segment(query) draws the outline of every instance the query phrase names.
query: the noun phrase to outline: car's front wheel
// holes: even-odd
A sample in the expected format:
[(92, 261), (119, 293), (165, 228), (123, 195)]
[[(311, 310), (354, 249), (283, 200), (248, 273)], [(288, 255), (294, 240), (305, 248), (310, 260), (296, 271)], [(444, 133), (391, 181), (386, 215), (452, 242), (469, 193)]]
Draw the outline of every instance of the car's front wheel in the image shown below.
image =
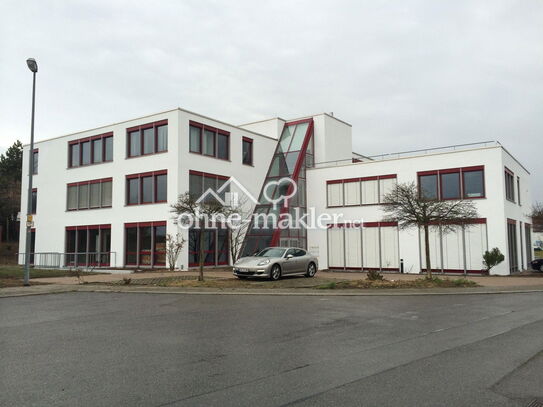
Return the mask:
[(276, 281), (280, 279), (281, 277), (281, 269), (279, 265), (275, 264), (276, 265), (273, 265), (271, 270), (270, 273), (270, 278), (272, 281)]
[(542, 272), (543, 272), (543, 264), (541, 264), (539, 268), (539, 271)]
[(308, 266), (305, 276), (308, 277), (313, 277), (316, 273), (316, 266), (314, 263), (310, 263)]

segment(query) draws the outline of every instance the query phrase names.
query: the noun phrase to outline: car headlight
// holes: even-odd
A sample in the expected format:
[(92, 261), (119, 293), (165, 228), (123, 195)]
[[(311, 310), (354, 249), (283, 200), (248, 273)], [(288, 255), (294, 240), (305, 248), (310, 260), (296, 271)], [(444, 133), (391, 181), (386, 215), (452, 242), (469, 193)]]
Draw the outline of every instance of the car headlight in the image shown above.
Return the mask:
[(267, 259), (262, 261), (258, 263), (257, 262), (257, 266), (262, 266), (270, 263), (270, 261), (271, 260)]

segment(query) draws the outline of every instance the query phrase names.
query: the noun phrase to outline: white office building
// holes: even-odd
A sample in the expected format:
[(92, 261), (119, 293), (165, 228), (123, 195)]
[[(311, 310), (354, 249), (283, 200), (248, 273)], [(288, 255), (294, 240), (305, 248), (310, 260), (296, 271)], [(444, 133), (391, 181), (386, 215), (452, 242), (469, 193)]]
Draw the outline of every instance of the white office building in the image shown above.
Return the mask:
[[(237, 126), (181, 109), (168, 111), (35, 143), (32, 241), (30, 251), (34, 265), (58, 267), (156, 268), (167, 267), (165, 239), (167, 234), (184, 236), (186, 243), (175, 267), (186, 269), (199, 263), (198, 235), (204, 233), (205, 265), (210, 267), (231, 265), (229, 228), (181, 229), (170, 209), (180, 194), (187, 192), (198, 196), (211, 189), (222, 197), (244, 195), (256, 198), (244, 200), (250, 212), (263, 214), (310, 213), (331, 218), (323, 228), (262, 229), (251, 223), (243, 239), (243, 253), (248, 254), (267, 246), (287, 245), (305, 248), (319, 257), (319, 269), (401, 271), (418, 274), (425, 266), (423, 234), (417, 228), (399, 231), (396, 222), (383, 222), (382, 198), (396, 183), (416, 182), (427, 195), (436, 199), (469, 199), (475, 202), (480, 217), (469, 226), (446, 234), (437, 226), (431, 226), (430, 237), (432, 268), (443, 273), (480, 273), (483, 268), (482, 257), (485, 250), (497, 247), (505, 254), (505, 261), (492, 270), (492, 274), (507, 275), (527, 268), (531, 259), (531, 227), (528, 215), (531, 202), (529, 172), (497, 142), (491, 142), (369, 157), (352, 152), (352, 126), (326, 113), (288, 120), (277, 118)], [(278, 206), (266, 198), (291, 195), (292, 185), (283, 182), (285, 178), (292, 179), (297, 187), (295, 194)], [(25, 230), (22, 226), (19, 253), (25, 253)], [(28, 174), (24, 170), (21, 190), (27, 189)], [(28, 168), (28, 146), (25, 146), (23, 168)], [(20, 213), (26, 214), (26, 197), (23, 193)]]

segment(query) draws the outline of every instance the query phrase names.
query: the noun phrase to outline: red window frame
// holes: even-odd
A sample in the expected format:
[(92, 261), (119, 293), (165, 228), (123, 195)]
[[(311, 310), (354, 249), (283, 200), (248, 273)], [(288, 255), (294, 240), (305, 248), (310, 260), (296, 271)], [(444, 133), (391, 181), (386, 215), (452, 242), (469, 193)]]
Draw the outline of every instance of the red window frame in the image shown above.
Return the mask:
[[(420, 184), (420, 177), (427, 175), (437, 175), (436, 195), (438, 200), (449, 200), (472, 199), (482, 199), (486, 198), (486, 189), (485, 168), (483, 164), (478, 166), (461, 167), (417, 172), (417, 178), (419, 194), (420, 195), (422, 190)], [(483, 179), (482, 189), (482, 196), (474, 197), (469, 197), (465, 195), (464, 178), (464, 174), (466, 173), (480, 171), (481, 171)], [(460, 197), (456, 198), (443, 198), (442, 178), (442, 174), (449, 174), (451, 173), (458, 173), (460, 178)]]
[[(106, 139), (113, 136), (113, 132), (108, 132), (99, 135), (68, 141), (68, 168), (74, 168), (85, 167), (91, 165), (95, 165), (113, 161), (113, 157), (111, 160), (106, 160)], [(97, 139), (102, 139), (102, 161), (98, 162), (94, 162), (94, 140), (99, 140)], [(82, 164), (82, 144), (89, 141), (90, 149), (90, 164)], [(78, 145), (79, 151), (79, 161), (78, 165), (73, 166), (72, 157), (72, 146)]]
[[(226, 161), (230, 161), (230, 143), (231, 141), (230, 132), (214, 127), (190, 120), (189, 123), (189, 152), (195, 154), (201, 155), (218, 159)], [(191, 149), (190, 144), (190, 126), (195, 127), (200, 129), (199, 135), (200, 139), (199, 143), (200, 151), (195, 151)], [(214, 133), (213, 140), (213, 154), (204, 154), (204, 148), (203, 142), (204, 132), (206, 130)], [(227, 151), (226, 158), (220, 157), (218, 155), (218, 135), (220, 134), (227, 137)]]
[[(128, 206), (142, 205), (162, 203), (167, 203), (167, 189), (166, 192), (166, 199), (162, 200), (157, 199), (158, 192), (157, 187), (157, 176), (167, 175), (167, 169), (156, 171), (126, 175), (125, 186), (125, 205)], [(152, 201), (148, 202), (143, 202), (143, 184), (142, 179), (148, 177), (152, 178)], [(130, 189), (130, 181), (128, 181), (134, 179), (138, 179), (138, 203), (129, 203)], [(166, 179), (166, 189), (167, 187), (167, 177)]]
[[(253, 139), (247, 137), (243, 137), (242, 140), (242, 163), (245, 165), (253, 166), (253, 152), (254, 154), (253, 145)], [(249, 161), (251, 162), (245, 162), (244, 159), (243, 153), (245, 144), (248, 144), (250, 153), (249, 154), (250, 159)]]
[[(89, 230), (107, 230), (107, 229), (111, 230), (111, 224), (96, 224), (92, 225), (68, 226), (65, 227), (65, 249), (67, 245), (66, 238), (67, 235), (66, 232), (71, 231), (85, 231), (88, 233)], [(86, 254), (90, 253), (87, 250), (89, 242), (89, 237), (87, 233), (87, 247), (84, 252), (82, 251), (78, 251), (76, 247), (76, 252), (67, 252), (66, 248), (66, 255), (67, 259), (70, 254), (74, 254), (74, 265), (80, 266), (81, 265), (87, 265), (86, 261), (82, 263), (78, 261), (79, 255)], [(102, 266), (109, 267), (111, 259), (109, 255), (108, 262), (101, 263), (91, 262), (88, 263), (89, 266)], [(105, 252), (100, 251), (99, 253), (104, 254), (112, 254), (111, 250), (109, 251)], [(78, 238), (76, 234), (76, 246), (77, 245)], [(100, 239), (101, 242), (101, 236)]]
[[(156, 266), (162, 267), (166, 266), (166, 256), (164, 262), (154, 262), (158, 254), (165, 254), (167, 250), (161, 251), (156, 250), (156, 227), (167, 227), (167, 221), (152, 221), (150, 222), (141, 222), (125, 223), (124, 226), (125, 233), (124, 234), (124, 245), (125, 249), (124, 260), (125, 265), (130, 266), (140, 266), (152, 268)], [(140, 228), (144, 227), (151, 227), (151, 250), (140, 250)], [(126, 251), (127, 245), (127, 229), (131, 229), (133, 228), (137, 229), (137, 247), (136, 252), (130, 252)], [(141, 255), (150, 256), (151, 261), (151, 265), (141, 265)], [(128, 255), (135, 255), (137, 259), (135, 263), (127, 261)]]
[[(106, 208), (111, 208), (112, 204), (110, 205), (102, 206), (102, 203), (100, 199), (100, 206), (94, 207), (90, 207), (90, 184), (100, 183), (100, 184), (108, 182), (113, 182), (113, 177), (108, 178), (96, 179), (78, 182), (68, 183), (67, 186), (66, 191), (68, 191), (68, 188), (76, 186), (78, 187), (82, 185), (89, 185), (89, 208), (79, 208), (79, 204), (77, 208), (73, 209), (68, 208), (68, 193), (66, 196), (66, 205), (67, 211), (75, 211), (95, 209)], [(79, 189), (78, 191), (78, 197), (79, 195)]]
[[(376, 180), (377, 181), (384, 179), (397, 179), (397, 174), (387, 174), (381, 175), (350, 178), (344, 179), (326, 180), (326, 198), (327, 208), (346, 207), (363, 206), (384, 205), (384, 203), (379, 202), (375, 203), (363, 204), (364, 203), (357, 204), (347, 205), (346, 206), (344, 202), (343, 205), (334, 205), (332, 206), (328, 205), (328, 184), (342, 184), (354, 182), (372, 181)], [(342, 189), (343, 197), (344, 199), (345, 191), (344, 193), (344, 186)], [(380, 196), (378, 196), (378, 200), (380, 200)], [(380, 189), (380, 182), (379, 187)]]
[[(126, 158), (133, 158), (143, 156), (147, 156), (155, 154), (159, 154), (168, 152), (168, 145), (165, 150), (157, 151), (158, 143), (158, 127), (168, 125), (168, 120), (162, 120), (128, 128), (126, 130)], [(144, 153), (144, 131), (151, 128), (153, 129), (153, 151), (150, 153)], [(131, 133), (138, 132), (140, 140), (140, 154), (136, 154), (132, 155), (130, 149)]]

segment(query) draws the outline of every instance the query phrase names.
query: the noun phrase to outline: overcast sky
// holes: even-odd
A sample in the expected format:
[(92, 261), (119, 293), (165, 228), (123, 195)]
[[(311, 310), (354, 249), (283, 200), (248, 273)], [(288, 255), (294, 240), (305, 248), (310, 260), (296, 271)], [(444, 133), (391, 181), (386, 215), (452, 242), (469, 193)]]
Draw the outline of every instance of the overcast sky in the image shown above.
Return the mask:
[(329, 111), (353, 125), (354, 150), (366, 155), (497, 139), (531, 171), (533, 198), (543, 201), (543, 0), (502, 1), (378, 1), (152, 1), (1, 1), (0, 11), (0, 149), (5, 149), (17, 139), (29, 142), (31, 75), (24, 64), (27, 57), (35, 57), (39, 64), (37, 96), (36, 140), (40, 140), (180, 106), (234, 124), (278, 116), (288, 118)]

